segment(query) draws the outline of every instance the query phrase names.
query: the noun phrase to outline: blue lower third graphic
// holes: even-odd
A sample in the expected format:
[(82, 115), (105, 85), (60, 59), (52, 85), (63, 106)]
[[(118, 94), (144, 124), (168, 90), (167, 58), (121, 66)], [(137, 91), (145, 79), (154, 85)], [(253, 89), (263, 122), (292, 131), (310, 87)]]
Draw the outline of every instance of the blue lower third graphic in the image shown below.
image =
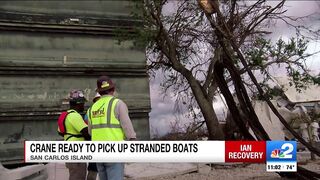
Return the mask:
[(266, 148), (266, 170), (272, 172), (276, 171), (283, 172), (296, 172), (297, 170), (297, 155), (296, 157), (297, 151), (297, 145), (296, 141), (267, 141)]

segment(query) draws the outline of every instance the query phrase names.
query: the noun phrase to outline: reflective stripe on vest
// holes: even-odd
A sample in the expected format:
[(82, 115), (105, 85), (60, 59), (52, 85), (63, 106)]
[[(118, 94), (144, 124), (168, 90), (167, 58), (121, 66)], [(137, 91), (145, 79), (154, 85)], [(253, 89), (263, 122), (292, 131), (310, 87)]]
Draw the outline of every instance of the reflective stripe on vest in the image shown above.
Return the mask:
[(121, 125), (117, 124), (98, 124), (96, 125), (92, 125), (92, 129), (107, 128), (121, 128)]
[(125, 139), (124, 133), (121, 127), (120, 122), (116, 117), (114, 112), (115, 112), (116, 105), (118, 101), (119, 100), (111, 96), (107, 96), (105, 97), (101, 97), (90, 109), (89, 115), (90, 115), (92, 134), (92, 140), (95, 141), (99, 141), (103, 140), (108, 141), (120, 141)]

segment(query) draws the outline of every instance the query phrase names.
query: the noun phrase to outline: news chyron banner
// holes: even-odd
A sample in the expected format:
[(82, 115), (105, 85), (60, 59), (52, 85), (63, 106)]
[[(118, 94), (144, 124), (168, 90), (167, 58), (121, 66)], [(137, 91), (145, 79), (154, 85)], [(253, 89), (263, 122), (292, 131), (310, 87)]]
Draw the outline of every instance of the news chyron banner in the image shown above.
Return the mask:
[(177, 163), (181, 162), (210, 163), (240, 162), (253, 163), (266, 163), (266, 170), (271, 172), (273, 171), (294, 172), (297, 170), (296, 153), (296, 141), (115, 141), (61, 141), (25, 141), (25, 162), (35, 163), (36, 162), (158, 162)]
[(72, 141), (25, 141), (25, 162), (224, 162), (224, 156), (222, 156), (225, 151), (224, 141), (216, 141), (212, 142), (200, 141)]

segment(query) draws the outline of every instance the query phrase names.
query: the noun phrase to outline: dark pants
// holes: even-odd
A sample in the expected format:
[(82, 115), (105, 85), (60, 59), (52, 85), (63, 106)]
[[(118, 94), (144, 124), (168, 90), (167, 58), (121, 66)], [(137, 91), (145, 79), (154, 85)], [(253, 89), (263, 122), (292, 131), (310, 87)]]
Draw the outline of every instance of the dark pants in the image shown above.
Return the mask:
[(98, 171), (97, 168), (96, 163), (89, 163), (88, 165), (88, 169), (87, 180), (96, 180), (97, 175)]
[(68, 168), (69, 172), (69, 180), (86, 180), (87, 164), (85, 163), (66, 163), (66, 167)]

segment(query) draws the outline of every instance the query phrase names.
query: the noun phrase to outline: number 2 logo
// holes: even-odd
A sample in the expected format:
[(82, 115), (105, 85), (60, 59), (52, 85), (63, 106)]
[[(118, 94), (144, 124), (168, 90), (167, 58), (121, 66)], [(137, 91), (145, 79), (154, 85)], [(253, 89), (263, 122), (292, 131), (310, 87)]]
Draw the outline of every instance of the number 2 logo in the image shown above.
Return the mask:
[(289, 159), (292, 158), (292, 154), (291, 153), (294, 149), (293, 145), (290, 143), (284, 143), (281, 147), (282, 150), (286, 150), (283, 152), (283, 156), (281, 158)]

